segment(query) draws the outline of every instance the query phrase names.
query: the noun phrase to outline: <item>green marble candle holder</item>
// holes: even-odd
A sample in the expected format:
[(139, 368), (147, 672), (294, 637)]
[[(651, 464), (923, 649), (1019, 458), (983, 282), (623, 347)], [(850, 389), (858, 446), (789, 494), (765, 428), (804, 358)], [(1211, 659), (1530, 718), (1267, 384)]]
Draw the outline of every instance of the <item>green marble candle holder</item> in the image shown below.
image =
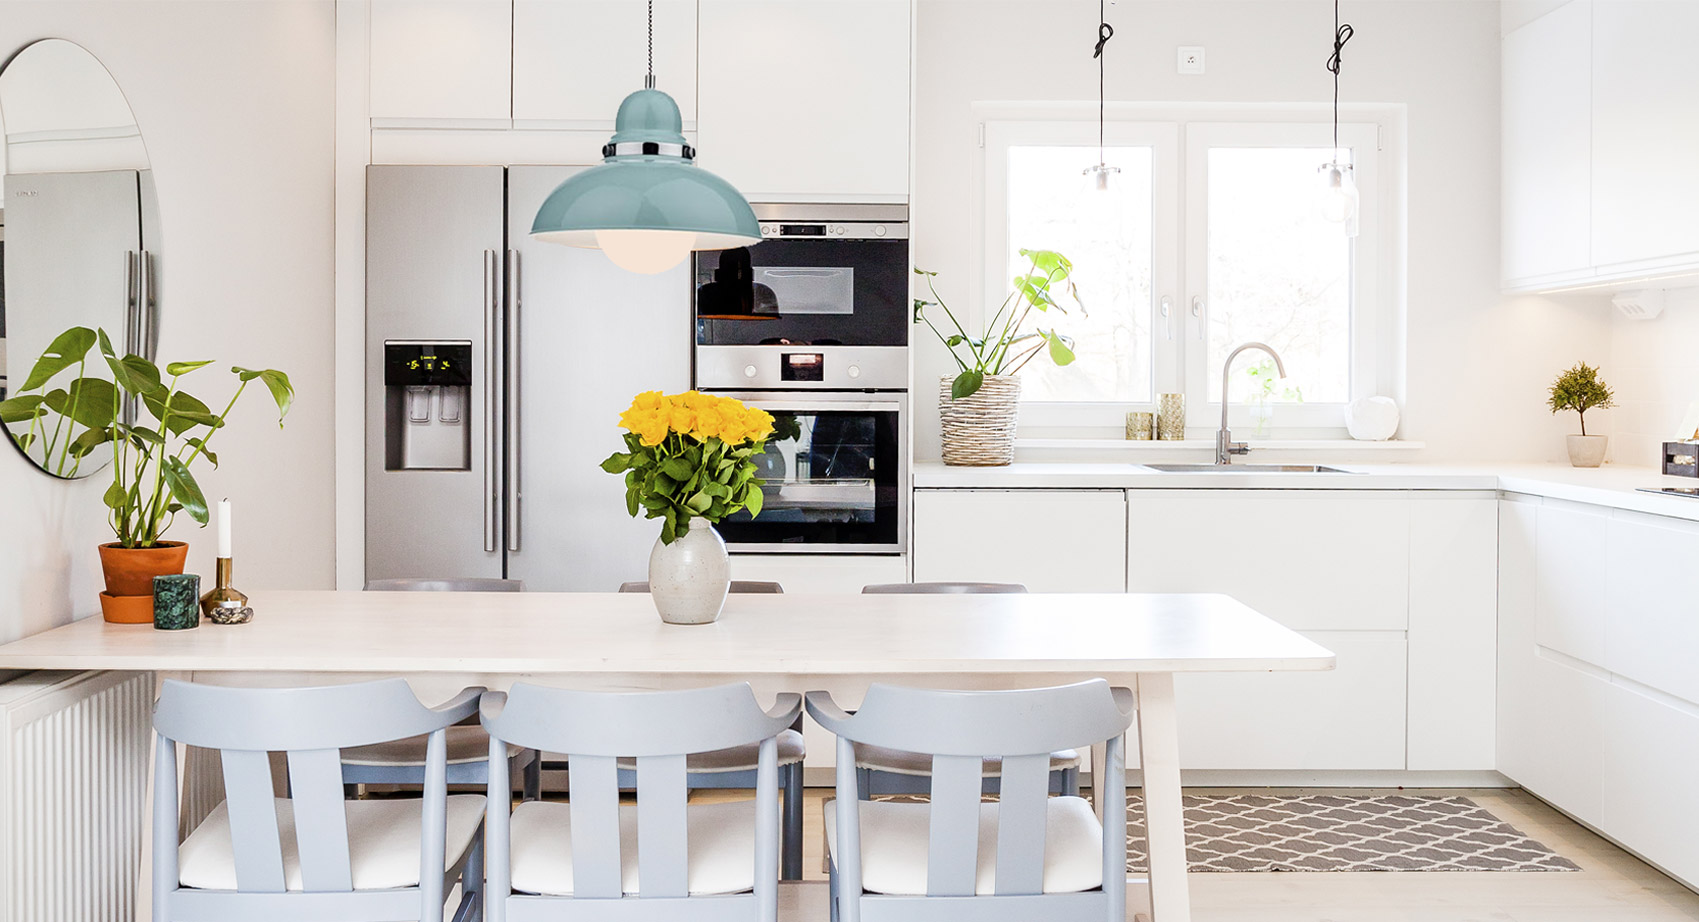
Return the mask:
[(153, 576), (154, 626), (160, 630), (183, 630), (197, 627), (200, 621), (199, 594), (199, 576), (191, 573)]

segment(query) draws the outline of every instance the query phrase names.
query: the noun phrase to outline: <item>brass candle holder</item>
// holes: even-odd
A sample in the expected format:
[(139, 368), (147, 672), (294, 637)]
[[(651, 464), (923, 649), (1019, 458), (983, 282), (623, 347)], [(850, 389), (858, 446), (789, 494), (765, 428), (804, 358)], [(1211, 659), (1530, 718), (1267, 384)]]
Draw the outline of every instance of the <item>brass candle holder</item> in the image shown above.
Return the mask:
[(250, 622), (254, 611), (247, 605), (248, 597), (231, 585), (233, 563), (231, 558), (219, 557), (216, 563), (216, 586), (201, 596), (200, 603), (203, 614), (214, 624), (240, 624)]

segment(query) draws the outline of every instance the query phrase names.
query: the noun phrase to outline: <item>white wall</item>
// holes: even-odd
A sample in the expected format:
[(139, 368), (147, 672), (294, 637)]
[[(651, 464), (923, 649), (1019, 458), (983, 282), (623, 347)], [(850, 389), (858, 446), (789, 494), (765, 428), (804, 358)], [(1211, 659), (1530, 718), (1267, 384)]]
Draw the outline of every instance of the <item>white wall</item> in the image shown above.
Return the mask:
[[(331, 586), (333, 573), (332, 390), (332, 178), (335, 11), (329, 0), (278, 2), (209, 2), (6, 0), (0, 3), (0, 59), (36, 38), (61, 37), (77, 41), (103, 61), (125, 93), (141, 127), (157, 183), (163, 239), (160, 246), (161, 360), (202, 359), (288, 371), (297, 386), (298, 403), (280, 432), (264, 391), (248, 393), (214, 444), (224, 468), (196, 472), (210, 499), (229, 495), (239, 512), (236, 537), (237, 583), (243, 588)], [(73, 485), (50, 480), (9, 449), (0, 453), (0, 642), (98, 611), (99, 570), (94, 546), (108, 539), (100, 498), (106, 484), (99, 476)], [(191, 542), (189, 572), (212, 574), (211, 534), (184, 519), (170, 536)], [(195, 392), (209, 399), (230, 393), (235, 376), (210, 369), (198, 372)]]
[[(1609, 317), (1594, 303), (1505, 300), (1498, 293), (1499, 4), (1477, 0), (1379, 0), (1348, 4), (1345, 13), (1357, 32), (1345, 51), (1344, 101), (1407, 106), (1407, 357), (1403, 437), (1428, 443), (1421, 460), (1559, 460), (1565, 426), (1544, 410), (1542, 393), (1550, 374), (1604, 343)], [(971, 106), (975, 101), (1078, 101), (1095, 99), (1097, 66), (1090, 56), (1098, 5), (1088, 0), (987, 2), (920, 0), (918, 18), (914, 194), (915, 261), (942, 274), (941, 292), (965, 304), (980, 242), (977, 125)], [(1319, 103), (1330, 99), (1331, 4), (1277, 0), (1158, 0), (1112, 5), (1108, 16), (1118, 31), (1108, 50), (1107, 85), (1111, 102)], [(943, 350), (916, 330), (916, 456), (937, 457), (936, 376), (949, 368)], [(1205, 45), (1207, 75), (1176, 75), (1174, 50), (1181, 45)]]
[(1667, 292), (1665, 313), (1650, 321), (1635, 321), (1618, 316), (1613, 319), (1607, 360), (1601, 363), (1601, 377), (1615, 389), (1617, 408), (1599, 414), (1605, 425), (1600, 431), (1611, 436), (1610, 458), (1613, 463), (1652, 466), (1661, 464), (1661, 442), (1673, 440), (1690, 404), (1699, 400), (1699, 287)]

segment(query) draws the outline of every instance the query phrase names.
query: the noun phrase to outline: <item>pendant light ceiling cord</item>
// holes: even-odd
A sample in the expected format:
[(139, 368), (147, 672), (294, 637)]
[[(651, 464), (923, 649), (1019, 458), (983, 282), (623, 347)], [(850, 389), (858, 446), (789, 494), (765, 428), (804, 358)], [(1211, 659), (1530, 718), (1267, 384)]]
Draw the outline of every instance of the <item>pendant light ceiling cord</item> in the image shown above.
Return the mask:
[(1338, 150), (1339, 102), (1339, 76), (1341, 68), (1341, 55), (1344, 47), (1354, 34), (1353, 26), (1340, 23), (1340, 0), (1334, 0), (1334, 22), (1335, 26), (1333, 52), (1326, 64), (1327, 69), (1332, 73), (1334, 82), (1333, 119), (1333, 145), (1336, 155)]
[(653, 89), (656, 84), (654, 73), (654, 4), (653, 0), (648, 0), (647, 9), (647, 73), (645, 81), (646, 88)]
[(1105, 63), (1103, 55), (1106, 44), (1113, 37), (1114, 29), (1106, 20), (1105, 0), (1100, 0), (1100, 10), (1098, 36), (1094, 49), (1093, 57), (1098, 60), (1100, 76), (1099, 96), (1100, 106), (1099, 131), (1100, 139), (1100, 163), (1105, 162), (1104, 128), (1106, 115), (1104, 67)]

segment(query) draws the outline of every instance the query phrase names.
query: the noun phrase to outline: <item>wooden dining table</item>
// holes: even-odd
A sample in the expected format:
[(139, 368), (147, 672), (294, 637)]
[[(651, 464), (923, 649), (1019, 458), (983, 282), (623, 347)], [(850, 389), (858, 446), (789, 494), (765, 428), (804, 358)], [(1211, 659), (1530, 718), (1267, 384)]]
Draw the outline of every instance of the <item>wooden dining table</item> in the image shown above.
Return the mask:
[[(403, 675), (428, 702), (471, 685), (502, 689), (519, 680), (591, 689), (662, 689), (748, 680), (759, 695), (825, 689), (852, 706), (871, 682), (976, 689), (1036, 687), (1102, 677), (1137, 693), (1136, 746), (1145, 804), (1152, 922), (1188, 922), (1190, 913), (1182, 819), (1179, 732), (1173, 683), (1176, 673), (1314, 671), (1334, 668), (1333, 653), (1230, 597), (1217, 594), (733, 595), (714, 624), (685, 626), (662, 624), (648, 595), (604, 593), (436, 593), (263, 591), (252, 594), (252, 623), (172, 631), (86, 619), (0, 646), (0, 669), (121, 670), (225, 684), (266, 685), (322, 684)], [(195, 812), (203, 816), (217, 801), (216, 771), (201, 767), (207, 781)], [(196, 800), (192, 770), (184, 784), (185, 813)], [(144, 898), (136, 918), (148, 917)]]

